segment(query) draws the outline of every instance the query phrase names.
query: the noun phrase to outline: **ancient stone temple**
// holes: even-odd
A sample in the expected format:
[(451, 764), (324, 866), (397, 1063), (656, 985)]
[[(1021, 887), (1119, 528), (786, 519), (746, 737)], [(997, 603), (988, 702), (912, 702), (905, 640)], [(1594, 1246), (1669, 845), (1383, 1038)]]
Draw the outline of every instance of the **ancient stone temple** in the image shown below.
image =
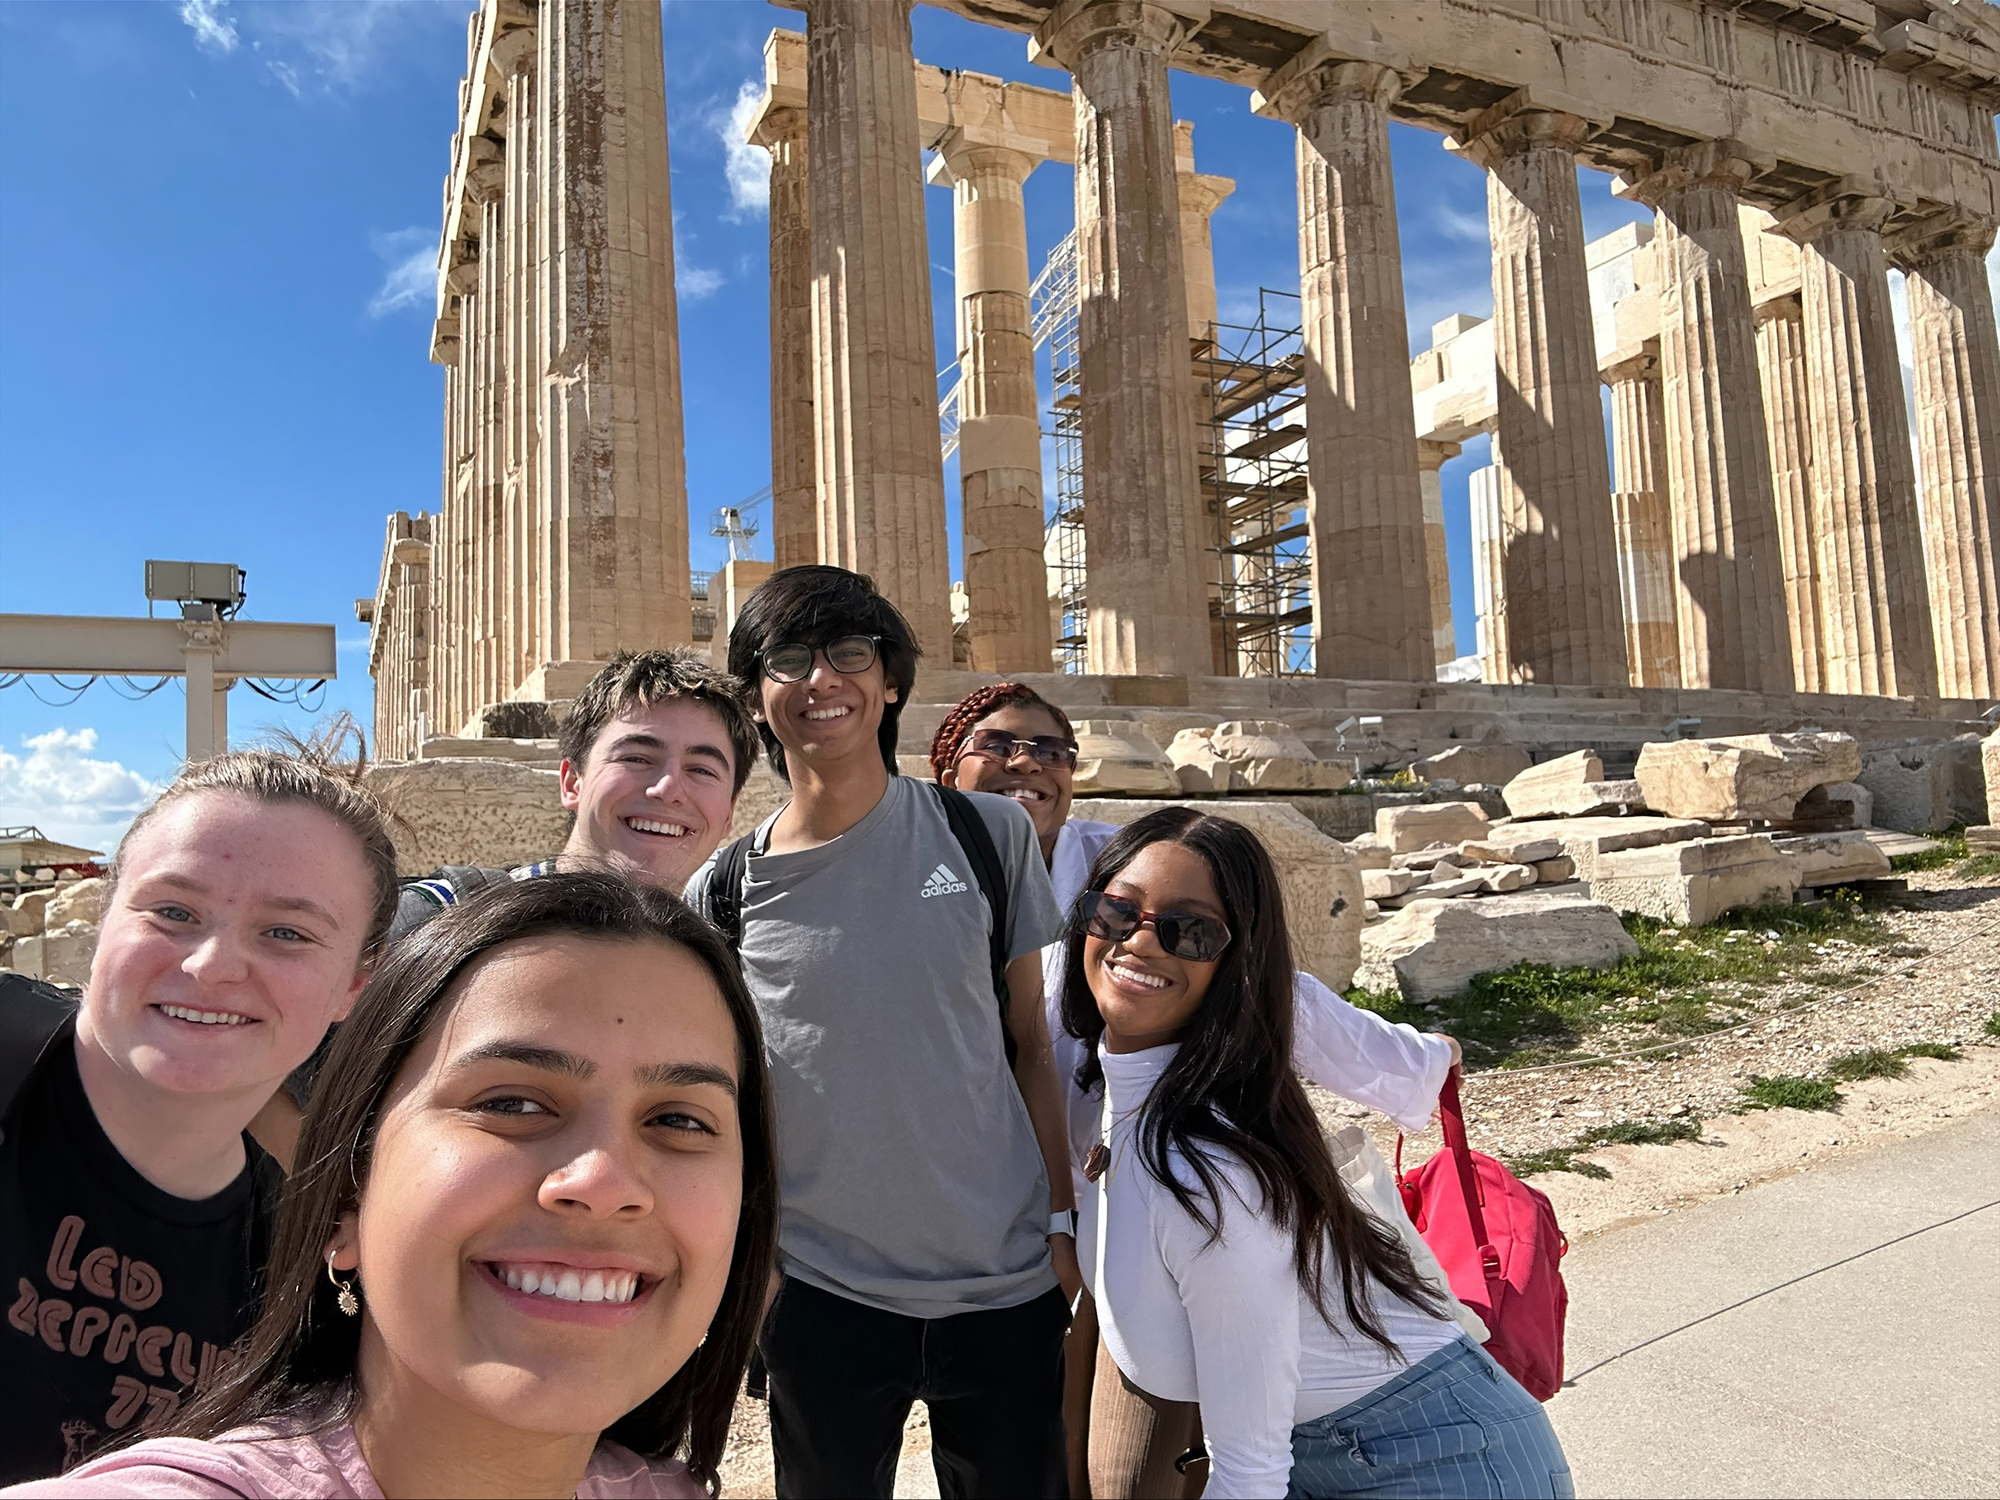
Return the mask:
[[(1311, 622), (1311, 673), (1441, 693), (1428, 685), (1455, 653), (1438, 472), (1477, 433), (1493, 461), (1471, 479), (1480, 672), (1492, 690), (1801, 694), (1935, 701), (2000, 696), (2000, 335), (1983, 262), (2000, 219), (2000, 14), (1982, 0), (938, 0), (1022, 38), (1053, 87), (1031, 87), (920, 64), (911, 52), (910, 0), (799, 0), (806, 31), (774, 31), (750, 139), (770, 152), (772, 529), (777, 564), (824, 560), (870, 571), (912, 619), (933, 661), (951, 659), (945, 516), (956, 505), (964, 537), (963, 658), (975, 672), (1049, 673), (1066, 645), (1051, 620), (1058, 550), (1082, 568), (1053, 613), (1079, 622), (1064, 661), (1094, 680), (1193, 680), (1283, 669), (1248, 633)], [(420, 588), (416, 522), (394, 536), (374, 610), (384, 743), (460, 733), (490, 704), (558, 700), (613, 649), (692, 638), (663, 78), (658, 8), (637, 0), (488, 0), (472, 21), (441, 250), (435, 359), (447, 367), (444, 491)], [(1218, 345), (1209, 218), (1231, 181), (1196, 171), (1185, 123), (1176, 125), (1168, 80), (1176, 69), (1241, 85), (1245, 107), (1295, 127), (1302, 351), (1286, 371), (1304, 425), (1261, 437), (1254, 452), (1207, 415), (1259, 397)], [(1420, 126), (1487, 173), (1493, 308), (1491, 319), (1447, 318), (1411, 359), (1388, 125)], [(1075, 167), (1073, 421), (1081, 485), (1056, 521), (1048, 513), (1022, 184), (1043, 160)], [(958, 370), (940, 427), (923, 203), (924, 154), (954, 194)], [(1610, 173), (1652, 221), (1588, 244), (1577, 167)], [(1304, 539), (1293, 591), (1260, 614), (1240, 604), (1280, 541)], [(1906, 410), (1890, 298), (1892, 268), (1904, 276), (1914, 345), (1915, 413)], [(1253, 516), (1239, 475), (1289, 445), (1289, 467)], [(1094, 701), (1190, 701), (1193, 688), (1110, 688)]]

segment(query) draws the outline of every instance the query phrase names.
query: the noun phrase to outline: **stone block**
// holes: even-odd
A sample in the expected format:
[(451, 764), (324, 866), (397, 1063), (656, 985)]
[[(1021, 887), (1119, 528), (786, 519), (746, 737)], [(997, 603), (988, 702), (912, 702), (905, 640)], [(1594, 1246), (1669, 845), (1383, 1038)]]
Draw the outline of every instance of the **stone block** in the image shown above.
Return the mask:
[(1983, 825), (1990, 821), (1982, 762), (1983, 746), (1975, 735), (1968, 734), (1948, 740), (1910, 743), (1867, 751), (1856, 779), (1873, 795), (1872, 826), (1909, 833), (1932, 833), (1958, 824)]
[(1707, 836), (1711, 830), (1706, 822), (1641, 815), (1626, 816), (1567, 819), (1556, 822), (1511, 823), (1495, 826), (1481, 843), (1501, 846), (1556, 836), (1565, 856), (1575, 863), (1574, 876), (1589, 881), (1598, 856), (1612, 851), (1678, 842)]
[[(1237, 720), (1223, 723), (1211, 729), (1197, 727), (1179, 731), (1169, 748), (1168, 757), (1176, 767), (1197, 767), (1194, 781), (1224, 782), (1215, 790), (1244, 790), (1261, 792), (1338, 791), (1352, 782), (1352, 765), (1344, 760), (1320, 760), (1287, 723), (1269, 720)], [(1227, 764), (1233, 776), (1224, 779), (1214, 767), (1216, 761)], [(1184, 788), (1191, 778), (1183, 777)]]
[(1603, 763), (1594, 749), (1585, 749), (1524, 769), (1507, 782), (1502, 793), (1510, 814), (1519, 819), (1562, 815), (1558, 807), (1574, 801), (1579, 786), (1604, 781)]
[(1346, 842), (1353, 855), (1362, 870), (1391, 868), (1392, 852), (1387, 842), (1368, 832)]
[(1416, 761), (1411, 767), (1412, 775), (1426, 782), (1451, 781), (1461, 786), (1476, 784), (1503, 786), (1531, 765), (1531, 758), (1527, 750), (1510, 743), (1494, 743), (1458, 745)]
[(1236, 770), (1229, 761), (1216, 754), (1211, 743), (1213, 729), (1187, 728), (1179, 731), (1168, 745), (1166, 754), (1177, 775), (1180, 790), (1187, 795), (1227, 794), (1237, 785)]
[(1481, 875), (1468, 873), (1463, 875), (1448, 875), (1441, 878), (1435, 874), (1419, 893), (1423, 898), (1445, 900), (1478, 895), (1486, 887)]
[(1504, 864), (1487, 871), (1480, 872), (1484, 889), (1497, 894), (1515, 891), (1536, 884), (1539, 877), (1531, 864)]
[(1364, 900), (1364, 921), (1375, 921), (1381, 916), (1381, 909), (1375, 900)]
[(1801, 888), (1832, 886), (1857, 880), (1886, 879), (1891, 873), (1889, 857), (1868, 840), (1866, 831), (1856, 830), (1830, 833), (1773, 837), (1774, 848), (1793, 862)]
[(1468, 841), (1459, 845), (1458, 854), (1477, 863), (1532, 863), (1555, 859), (1563, 853), (1560, 839), (1548, 837), (1522, 839), (1514, 842)]
[(51, 932), (59, 930), (74, 922), (81, 922), (94, 927), (101, 923), (109, 890), (109, 882), (103, 877), (92, 877), (57, 889), (47, 903), (43, 918), (43, 928)]
[(2000, 817), (2000, 728), (1996, 730), (1980, 742), (1983, 781), (1989, 817)]
[(45, 889), (25, 892), (16, 897), (11, 908), (19, 922), (24, 916), (28, 925), (14, 930), (31, 934), (42, 932), (46, 907), (56, 892)]
[(1702, 925), (1738, 908), (1790, 902), (1800, 882), (1796, 864), (1775, 847), (1769, 834), (1745, 834), (1604, 853), (1598, 857), (1591, 879), (1592, 896), (1621, 912), (1639, 914), (1682, 925)]
[(97, 926), (77, 923), (42, 935), (15, 938), (10, 955), (14, 969), (22, 974), (56, 983), (81, 987), (87, 984), (98, 935)]
[(507, 760), (465, 758), (379, 764), (365, 772), (365, 783), (389, 811), (389, 826), (397, 848), (399, 871), (406, 876), (424, 875), (446, 863), (504, 867), (554, 856), (567, 839), (571, 816), (560, 807), (557, 773)]
[(1462, 856), (1452, 845), (1439, 843), (1424, 849), (1391, 856), (1391, 866), (1397, 868), (1425, 872), (1441, 866), (1459, 866), (1475, 863)]
[(1771, 734), (1645, 744), (1639, 751), (1636, 774), (1648, 808), (1665, 815), (1711, 819), (1787, 820), (1793, 817), (1799, 801), (1815, 787), (1855, 779), (1862, 766), (1860, 747), (1851, 735), (1836, 733)]
[(419, 750), (419, 759), (491, 758), (554, 766), (561, 761), (559, 741), (553, 738), (463, 737), (433, 736), (425, 740)]
[(1366, 898), (1377, 901), (1402, 895), (1416, 883), (1416, 873), (1407, 870), (1385, 869), (1364, 869), (1361, 873), (1363, 894)]
[(553, 739), (558, 733), (568, 702), (510, 700), (487, 704), (478, 709), (465, 727), (462, 737), (488, 739)]
[(1281, 803), (1241, 798), (1212, 802), (1140, 799), (1079, 799), (1072, 808), (1073, 817), (1124, 825), (1162, 807), (1178, 805), (1241, 823), (1256, 833), (1271, 856), (1282, 886), (1296, 964), (1337, 991), (1347, 988), (1359, 961), (1364, 899), (1361, 870), (1348, 847), (1319, 833), (1298, 811)]
[(1966, 828), (1965, 835), (1968, 849), (1974, 853), (2000, 853), (2000, 826), (1990, 825), (1980, 825)]
[(1858, 829), (1866, 829), (1873, 826), (1873, 793), (1857, 782), (1839, 782), (1818, 789), (1831, 801), (1845, 801), (1852, 805), (1852, 825)]
[(1529, 891), (1472, 901), (1417, 901), (1362, 934), (1363, 961), (1355, 980), (1370, 989), (1399, 991), (1409, 1002), (1422, 1003), (1463, 994), (1476, 975), (1503, 971), (1525, 962), (1561, 967), (1609, 967), (1639, 951), (1611, 907), (1572, 892)]
[(1558, 883), (1573, 879), (1576, 874), (1576, 865), (1573, 859), (1565, 855), (1532, 862), (1538, 884)]
[(16, 909), (10, 905), (0, 905), (0, 936), (22, 937), (39, 935), (42, 929), (41, 911), (37, 909)]
[(1096, 719), (1078, 721), (1074, 724), (1079, 750), (1074, 782), (1077, 796), (1123, 795), (1176, 797), (1182, 787), (1172, 764), (1142, 726), (1132, 720)]
[(1376, 835), (1389, 843), (1394, 854), (1424, 849), (1434, 843), (1456, 844), (1462, 841), (1481, 839), (1488, 831), (1488, 819), (1478, 804), (1470, 802), (1429, 803), (1379, 809), (1376, 816)]

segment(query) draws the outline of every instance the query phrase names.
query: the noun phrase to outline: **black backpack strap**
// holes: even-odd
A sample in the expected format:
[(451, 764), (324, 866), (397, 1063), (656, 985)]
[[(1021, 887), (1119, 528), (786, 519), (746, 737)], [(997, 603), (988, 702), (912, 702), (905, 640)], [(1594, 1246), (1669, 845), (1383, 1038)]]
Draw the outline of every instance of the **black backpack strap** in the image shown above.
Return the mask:
[(732, 950), (740, 950), (742, 931), (742, 889), (746, 873), (749, 848), (754, 837), (754, 832), (733, 841), (718, 852), (704, 895), (707, 919), (722, 933)]
[(1004, 867), (989, 828), (968, 795), (932, 782), (954, 836), (972, 866), (979, 887), (991, 910), (990, 961), (993, 990), (1000, 1009), (1007, 1058), (1010, 1068), (1016, 1059), (1017, 1046), (1009, 1025), (1008, 949), (1011, 930), (1009, 892)]
[(51, 984), (12, 972), (0, 973), (0, 1122), (11, 1113), (14, 1103), (53, 1044), (67, 1034), (76, 1016), (79, 1002)]

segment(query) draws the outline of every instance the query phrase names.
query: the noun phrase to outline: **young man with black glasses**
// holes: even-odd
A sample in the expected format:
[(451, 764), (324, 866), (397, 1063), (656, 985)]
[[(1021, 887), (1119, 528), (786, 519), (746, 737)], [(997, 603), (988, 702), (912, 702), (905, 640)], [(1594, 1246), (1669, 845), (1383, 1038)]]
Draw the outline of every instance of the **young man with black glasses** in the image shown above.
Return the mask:
[(694, 876), (687, 900), (737, 935), (745, 977), (761, 1010), (772, 1067), (782, 1160), (781, 1287), (764, 1332), (777, 1489), (781, 1497), (890, 1495), (905, 1419), (914, 1399), (928, 1404), (940, 1491), (952, 1496), (1065, 1494), (1061, 1343), (1079, 1280), (1060, 1086), (1052, 1065), (1041, 996), (1040, 950), (1062, 925), (1030, 820), (1004, 798), (954, 793), (978, 827), (957, 826), (941, 789), (896, 775), (896, 722), (914, 682), (917, 647), (902, 616), (863, 577), (835, 567), (809, 566), (778, 571), (749, 598), (730, 635), (729, 668), (746, 682), (767, 753), (794, 793), (785, 808)]

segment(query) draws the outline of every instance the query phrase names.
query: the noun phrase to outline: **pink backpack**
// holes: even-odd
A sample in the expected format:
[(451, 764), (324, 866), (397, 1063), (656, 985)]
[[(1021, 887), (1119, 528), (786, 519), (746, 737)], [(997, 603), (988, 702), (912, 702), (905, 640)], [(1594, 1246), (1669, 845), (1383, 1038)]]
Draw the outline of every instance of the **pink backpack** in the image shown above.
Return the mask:
[(1559, 1264), (1568, 1247), (1548, 1196), (1517, 1179), (1496, 1159), (1469, 1149), (1455, 1075), (1447, 1077), (1439, 1104), (1444, 1146), (1408, 1176), (1402, 1173), (1398, 1143), (1397, 1177), (1410, 1218), (1446, 1272), (1454, 1295), (1480, 1317), (1490, 1331), (1486, 1351), (1540, 1401), (1550, 1400), (1561, 1386), (1567, 1294)]

